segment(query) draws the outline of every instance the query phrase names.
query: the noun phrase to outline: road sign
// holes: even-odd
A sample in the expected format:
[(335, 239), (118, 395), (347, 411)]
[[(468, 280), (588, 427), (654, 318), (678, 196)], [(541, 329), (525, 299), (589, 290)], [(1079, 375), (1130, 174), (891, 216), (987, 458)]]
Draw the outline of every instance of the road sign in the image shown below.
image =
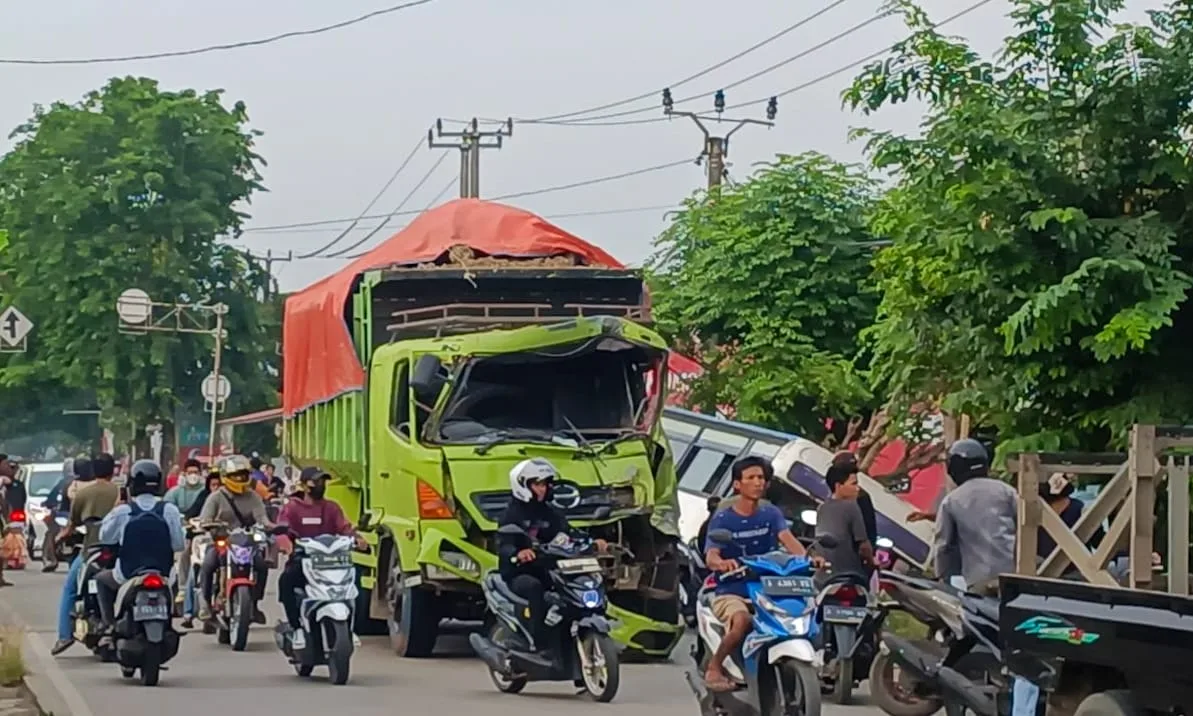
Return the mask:
[(117, 312), (120, 319), (128, 324), (138, 325), (146, 322), (152, 314), (152, 302), (149, 296), (145, 291), (135, 288), (129, 288), (118, 297), (117, 304)]
[(202, 396), (208, 403), (215, 402), (222, 403), (226, 401), (230, 395), (231, 390), (230, 383), (225, 375), (218, 375), (218, 385), (215, 374), (208, 374), (201, 383), (201, 392)]
[(0, 346), (11, 349), (22, 349), (25, 344), (25, 340), (30, 332), (34, 328), (34, 324), (18, 309), (14, 306), (9, 306), (0, 315)]

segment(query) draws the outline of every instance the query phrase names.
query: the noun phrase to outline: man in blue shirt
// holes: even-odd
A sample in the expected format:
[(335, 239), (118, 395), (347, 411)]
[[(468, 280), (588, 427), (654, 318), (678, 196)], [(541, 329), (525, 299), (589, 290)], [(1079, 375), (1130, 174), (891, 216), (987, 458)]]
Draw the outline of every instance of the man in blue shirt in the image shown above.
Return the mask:
[[(140, 460), (133, 466), (128, 483), (130, 502), (116, 506), (104, 519), (100, 528), (99, 543), (120, 545), (119, 556), (113, 569), (97, 574), (98, 598), (106, 627), (110, 628), (114, 622), (115, 598), (120, 586), (137, 572), (153, 570), (169, 576), (174, 565), (174, 554), (185, 549), (185, 536), (181, 514), (175, 505), (163, 502), (159, 495), (165, 483), (160, 468), (152, 460)], [(136, 526), (134, 537), (130, 525)]]
[[(708, 524), (708, 534), (718, 530), (728, 530), (732, 535), (732, 544), (726, 545), (715, 543), (710, 536), (705, 545), (706, 563), (711, 571), (724, 573), (739, 569), (737, 558), (764, 554), (776, 550), (780, 544), (790, 554), (802, 556), (807, 553), (791, 532), (782, 511), (772, 504), (760, 504), (774, 473), (770, 462), (754, 455), (736, 461), (732, 467), (732, 484), (738, 498), (714, 514)], [(723, 661), (741, 645), (751, 628), (751, 609), (746, 583), (741, 580), (728, 580), (718, 584), (712, 606), (713, 613), (726, 628), (725, 636), (710, 660), (705, 679), (711, 691), (728, 691), (734, 688), (723, 668)]]

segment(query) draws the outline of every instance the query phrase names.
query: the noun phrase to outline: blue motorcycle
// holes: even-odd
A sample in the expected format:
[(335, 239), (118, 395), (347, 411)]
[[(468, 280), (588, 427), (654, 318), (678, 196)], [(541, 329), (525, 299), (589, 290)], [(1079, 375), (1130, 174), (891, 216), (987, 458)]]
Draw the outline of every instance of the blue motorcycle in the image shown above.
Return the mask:
[[(820, 656), (814, 643), (820, 627), (816, 620), (815, 588), (812, 577), (813, 568), (810, 559), (777, 551), (738, 559), (741, 568), (709, 579), (699, 594), (697, 608), (698, 638), (692, 652), (698, 671), (686, 673), (687, 679), (698, 699), (703, 716), (821, 716), (821, 693), (819, 679)], [(715, 586), (720, 580), (744, 579), (753, 608), (753, 628), (737, 651), (724, 664), (728, 676), (740, 687), (733, 691), (722, 693), (709, 691), (703, 679), (709, 659), (721, 643), (726, 630), (711, 611)], [(709, 533), (709, 542), (731, 545), (733, 537), (727, 530), (715, 530)], [(819, 538), (819, 544), (832, 548), (837, 540), (827, 535)]]

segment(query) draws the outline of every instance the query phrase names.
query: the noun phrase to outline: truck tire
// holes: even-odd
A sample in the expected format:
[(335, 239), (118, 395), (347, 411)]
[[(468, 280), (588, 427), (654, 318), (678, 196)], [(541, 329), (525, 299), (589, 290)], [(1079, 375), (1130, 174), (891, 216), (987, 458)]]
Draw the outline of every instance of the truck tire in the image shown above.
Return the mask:
[(1141, 716), (1144, 712), (1138, 705), (1129, 690), (1110, 690), (1089, 695), (1079, 703), (1073, 716)]
[(388, 582), (388, 596), (392, 609), (387, 621), (391, 645), (398, 656), (408, 658), (426, 658), (432, 656), (439, 632), (440, 612), (433, 590), (418, 587), (405, 588), (404, 577), (397, 562), (397, 555), (395, 550), (392, 554)]

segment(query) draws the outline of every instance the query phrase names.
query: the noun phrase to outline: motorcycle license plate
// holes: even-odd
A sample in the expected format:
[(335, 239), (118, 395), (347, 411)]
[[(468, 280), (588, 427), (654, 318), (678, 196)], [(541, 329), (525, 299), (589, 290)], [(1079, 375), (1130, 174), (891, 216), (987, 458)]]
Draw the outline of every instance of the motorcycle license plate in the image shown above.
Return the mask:
[(816, 594), (812, 579), (808, 577), (794, 577), (762, 576), (761, 581), (763, 591), (767, 596), (782, 597), (801, 597), (812, 596)]
[(823, 618), (826, 622), (846, 624), (859, 624), (864, 620), (868, 613), (866, 608), (825, 605), (823, 612)]
[(133, 615), (134, 621), (159, 620), (164, 620), (169, 618), (169, 606), (163, 602), (159, 604), (134, 605)]
[(88, 592), (91, 594), (98, 594), (98, 587), (96, 579), (89, 579), (88, 582)]

